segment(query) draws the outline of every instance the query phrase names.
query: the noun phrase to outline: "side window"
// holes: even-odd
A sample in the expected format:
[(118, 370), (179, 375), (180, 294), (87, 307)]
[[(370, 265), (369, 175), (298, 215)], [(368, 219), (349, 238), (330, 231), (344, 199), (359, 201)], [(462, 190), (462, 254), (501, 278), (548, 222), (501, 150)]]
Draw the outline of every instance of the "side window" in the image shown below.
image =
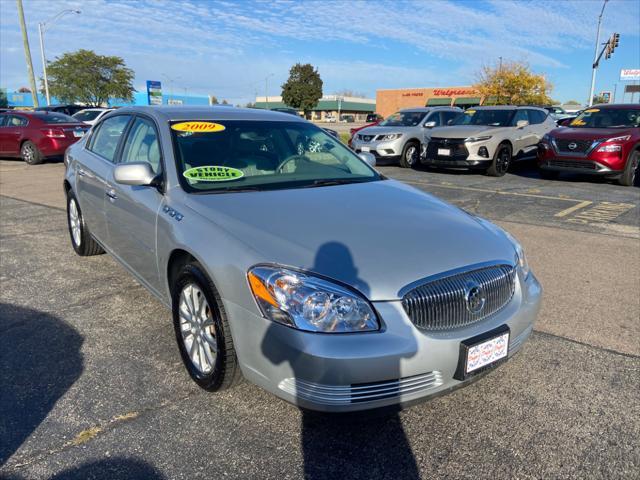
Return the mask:
[(546, 119), (548, 115), (544, 112), (539, 110), (529, 110), (529, 116), (531, 124), (539, 124), (543, 123)]
[(514, 116), (513, 121), (513, 126), (517, 125), (517, 122), (522, 120), (529, 121), (527, 122), (531, 123), (527, 113), (527, 110), (523, 109), (519, 109)]
[(11, 127), (22, 127), (27, 125), (28, 124), (28, 120), (24, 117), (15, 115), (10, 115), (8, 118), (6, 126)]
[(7, 115), (0, 115), (0, 127), (6, 126), (5, 125), (6, 121), (8, 117)]
[(127, 136), (120, 161), (121, 163), (140, 162), (145, 162), (150, 164), (154, 172), (158, 174), (161, 170), (160, 152), (158, 136), (153, 123), (147, 119), (138, 117), (135, 120)]
[(460, 115), (461, 115), (461, 112), (460, 112), (444, 111), (446, 112), (442, 112), (442, 125), (446, 126)]
[(123, 132), (131, 117), (127, 115), (121, 115), (109, 118), (100, 124), (98, 131), (93, 134), (89, 148), (93, 152), (109, 161), (113, 162), (119, 142)]
[(440, 112), (436, 111), (427, 116), (424, 123), (431, 122), (435, 122), (435, 127), (442, 125), (440, 117)]

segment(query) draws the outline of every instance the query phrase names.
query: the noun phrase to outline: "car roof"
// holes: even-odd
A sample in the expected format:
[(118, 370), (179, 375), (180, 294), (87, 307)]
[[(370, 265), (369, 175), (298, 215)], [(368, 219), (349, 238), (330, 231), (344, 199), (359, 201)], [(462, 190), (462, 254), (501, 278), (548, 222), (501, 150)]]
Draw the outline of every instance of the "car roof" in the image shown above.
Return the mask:
[(472, 107), (473, 110), (508, 110), (527, 109), (546, 110), (542, 107), (526, 105), (496, 105), (494, 106), (482, 106)]
[(637, 104), (626, 103), (628, 104), (596, 104), (590, 107), (586, 107), (585, 109), (595, 108), (604, 109), (636, 109), (640, 108), (640, 105), (636, 103)]
[(405, 108), (398, 111), (401, 112), (427, 112), (431, 111), (435, 109), (443, 109), (460, 110), (460, 108), (458, 107), (444, 106), (432, 106), (430, 107), (423, 107)]
[(233, 107), (229, 106), (133, 106), (131, 107), (123, 107), (117, 109), (117, 114), (128, 113), (144, 113), (162, 121), (193, 120), (227, 120), (268, 121), (307, 122), (300, 117), (287, 113), (270, 110)]

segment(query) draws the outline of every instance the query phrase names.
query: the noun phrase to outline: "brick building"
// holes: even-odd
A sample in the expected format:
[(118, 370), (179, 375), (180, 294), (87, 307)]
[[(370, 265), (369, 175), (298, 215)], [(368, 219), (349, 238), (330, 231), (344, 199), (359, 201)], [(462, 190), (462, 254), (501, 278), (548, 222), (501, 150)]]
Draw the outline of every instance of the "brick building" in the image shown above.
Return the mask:
[(458, 106), (462, 108), (466, 108), (482, 104), (483, 99), (479, 92), (472, 87), (467, 86), (459, 87), (420, 88), (400, 89), (389, 89), (377, 90), (376, 95), (376, 111), (386, 117), (401, 109), (414, 107), (435, 106)]

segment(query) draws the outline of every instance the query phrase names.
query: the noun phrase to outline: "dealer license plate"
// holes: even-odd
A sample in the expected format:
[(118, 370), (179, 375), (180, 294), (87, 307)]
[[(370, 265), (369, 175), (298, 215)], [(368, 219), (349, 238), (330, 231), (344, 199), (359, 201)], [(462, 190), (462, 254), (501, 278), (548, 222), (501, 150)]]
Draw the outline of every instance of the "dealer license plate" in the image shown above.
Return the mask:
[(450, 156), (451, 154), (451, 150), (449, 149), (438, 148), (437, 153), (440, 156)]
[(363, 146), (362, 148), (361, 146), (361, 151), (364, 152), (370, 152), (370, 147), (367, 147)]
[(83, 130), (74, 130), (73, 133), (74, 137), (83, 137), (85, 133)]
[(454, 378), (461, 380), (494, 366), (507, 358), (508, 354), (509, 339), (510, 333), (509, 329), (506, 325), (485, 334), (461, 342), (460, 347), (460, 354), (457, 371)]

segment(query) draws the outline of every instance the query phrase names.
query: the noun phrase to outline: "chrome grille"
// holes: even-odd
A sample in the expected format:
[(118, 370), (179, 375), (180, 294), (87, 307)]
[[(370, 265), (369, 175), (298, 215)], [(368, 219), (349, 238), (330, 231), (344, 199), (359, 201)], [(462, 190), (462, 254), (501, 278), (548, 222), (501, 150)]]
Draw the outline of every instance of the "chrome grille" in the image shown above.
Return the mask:
[(432, 371), (423, 374), (385, 381), (347, 385), (328, 385), (315, 383), (293, 378), (286, 378), (280, 382), (279, 388), (284, 391), (301, 399), (327, 405), (347, 405), (355, 403), (362, 403), (398, 397), (403, 395), (420, 394), (443, 385), (443, 377), (441, 371)]
[[(412, 321), (418, 328), (435, 331), (453, 329), (466, 326), (482, 320), (501, 310), (511, 299), (515, 289), (516, 269), (509, 265), (495, 265), (455, 274), (433, 280), (418, 286), (403, 296), (402, 303), (405, 311)], [(467, 305), (467, 295), (471, 286), (481, 287), (485, 297), (484, 307), (475, 313)]]

